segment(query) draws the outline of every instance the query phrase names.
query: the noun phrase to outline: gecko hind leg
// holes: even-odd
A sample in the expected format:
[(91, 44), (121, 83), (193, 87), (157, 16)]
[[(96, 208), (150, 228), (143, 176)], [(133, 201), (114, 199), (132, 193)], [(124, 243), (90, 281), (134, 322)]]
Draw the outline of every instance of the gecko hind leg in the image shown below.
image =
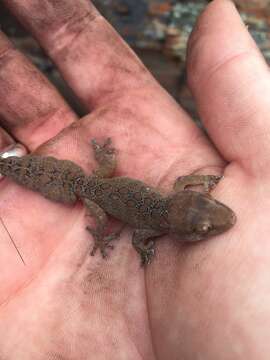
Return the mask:
[(115, 170), (117, 162), (116, 161), (116, 151), (111, 145), (111, 139), (107, 138), (105, 142), (103, 144), (99, 144), (94, 138), (91, 142), (95, 157), (95, 159), (99, 165), (97, 169), (93, 172), (93, 175), (98, 177), (103, 178), (111, 177), (113, 174)]
[(190, 175), (186, 176), (182, 176), (176, 179), (174, 186), (174, 190), (177, 192), (182, 191), (186, 189), (186, 187), (191, 186), (203, 185), (205, 194), (206, 193), (210, 193), (216, 186), (223, 176), (209, 175)]
[(106, 250), (115, 248), (110, 242), (119, 238), (123, 227), (118, 231), (105, 236), (106, 226), (107, 228), (108, 219), (106, 214), (101, 207), (100, 207), (95, 203), (88, 199), (82, 199), (87, 209), (87, 215), (93, 217), (97, 223), (96, 228), (92, 228), (89, 226), (86, 227), (86, 230), (90, 232), (94, 239), (94, 245), (92, 250), (90, 254), (94, 256), (97, 250), (99, 249), (103, 258), (106, 258), (108, 255)]

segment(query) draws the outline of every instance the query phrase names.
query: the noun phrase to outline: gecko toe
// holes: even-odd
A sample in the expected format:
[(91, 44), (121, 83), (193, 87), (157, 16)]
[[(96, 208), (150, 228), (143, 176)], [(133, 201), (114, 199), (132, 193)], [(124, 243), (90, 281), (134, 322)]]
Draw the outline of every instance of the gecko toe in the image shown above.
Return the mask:
[(98, 247), (96, 246), (95, 245), (90, 253), (91, 256), (95, 256), (95, 254), (97, 250)]
[(110, 137), (108, 137), (105, 141), (103, 147), (107, 147), (111, 145), (112, 143), (112, 141)]
[(108, 257), (108, 255), (106, 251), (104, 250), (106, 249), (101, 249), (101, 254), (103, 259), (109, 258)]
[(143, 267), (150, 264), (155, 254), (155, 252), (154, 248), (149, 248), (151, 249), (145, 249), (145, 250), (141, 252), (141, 266)]

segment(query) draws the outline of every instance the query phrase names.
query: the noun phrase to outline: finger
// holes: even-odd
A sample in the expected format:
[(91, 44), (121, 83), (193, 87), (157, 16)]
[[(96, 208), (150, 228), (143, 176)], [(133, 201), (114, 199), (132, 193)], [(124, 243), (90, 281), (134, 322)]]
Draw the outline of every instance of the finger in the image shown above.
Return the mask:
[(0, 128), (0, 152), (7, 148), (11, 145), (15, 143), (14, 139), (3, 129)]
[(259, 174), (266, 171), (266, 167), (270, 161), (270, 124), (269, 120), (270, 108), (269, 96), (270, 90), (270, 78), (269, 69), (253, 40), (241, 20), (233, 3), (227, 0), (214, 0), (202, 15), (190, 40), (188, 55), (188, 78), (205, 126), (215, 144), (226, 159), (239, 162), (245, 169), (253, 174)]
[(107, 22), (97, 11), (89, 0), (73, 0), (59, 1), (45, 0), (41, 2), (37, 0), (4, 0), (6, 4), (24, 25), (28, 27), (46, 50), (57, 65), (63, 76), (78, 96), (87, 106), (92, 108), (105, 102), (119, 94), (124, 94), (127, 88), (141, 88), (144, 83), (154, 81), (142, 64), (111, 26)]
[(0, 33), (0, 112), (1, 124), (11, 135), (24, 144), (31, 150), (35, 148), (52, 137), (75, 120), (76, 116), (58, 92), (40, 72), (31, 64), (27, 58), (14, 48), (10, 41), (6, 38), (4, 34)]

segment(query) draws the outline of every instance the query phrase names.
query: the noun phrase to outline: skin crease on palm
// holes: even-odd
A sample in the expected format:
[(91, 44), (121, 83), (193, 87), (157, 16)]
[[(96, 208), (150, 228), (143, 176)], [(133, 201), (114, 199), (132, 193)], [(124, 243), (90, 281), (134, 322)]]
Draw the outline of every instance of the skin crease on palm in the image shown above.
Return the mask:
[(131, 229), (126, 228), (107, 260), (88, 256), (93, 243), (85, 229), (86, 221), (84, 207), (79, 203), (72, 207), (54, 203), (5, 179), (0, 184), (0, 214), (27, 263), (24, 267), (5, 231), (1, 226), (0, 256), (2, 268), (0, 286), (0, 359), (11, 360), (140, 359), (183, 359), (187, 360), (268, 359), (270, 350), (269, 334), (270, 274), (269, 212), (270, 206), (270, 134), (270, 77), (268, 68), (241, 20), (232, 2), (227, 0), (213, 0), (201, 16), (190, 39), (187, 59), (189, 84), (197, 103), (202, 120), (213, 144), (194, 125), (189, 117), (154, 80), (132, 52), (87, 0), (4, 0), (5, 4), (32, 33), (53, 59), (67, 82), (89, 111), (89, 115), (79, 120), (52, 85), (15, 49), (4, 35), (0, 33), (0, 116), (3, 129), (0, 134), (0, 142), (2, 150), (15, 139), (37, 153), (73, 160), (90, 173), (96, 166), (89, 144), (91, 138), (103, 139), (110, 135), (118, 152), (117, 174), (138, 178), (169, 193), (176, 177), (195, 172), (217, 174), (224, 173), (225, 177), (213, 192), (214, 197), (232, 208), (239, 219), (233, 229), (215, 238), (192, 246), (177, 243), (166, 237), (158, 241), (156, 258), (148, 268), (141, 269), (137, 255), (131, 245)]

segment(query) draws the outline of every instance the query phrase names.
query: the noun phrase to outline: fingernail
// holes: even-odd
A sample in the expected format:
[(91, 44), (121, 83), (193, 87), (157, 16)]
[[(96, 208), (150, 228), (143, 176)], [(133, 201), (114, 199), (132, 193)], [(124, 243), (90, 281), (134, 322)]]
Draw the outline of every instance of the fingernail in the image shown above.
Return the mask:
[(5, 158), (9, 157), (14, 156), (20, 157), (25, 155), (27, 154), (27, 150), (26, 147), (19, 143), (16, 143), (11, 145), (6, 148), (1, 153), (0, 151), (0, 156), (1, 158)]
[[(7, 158), (13, 156), (21, 157), (27, 154), (27, 150), (26, 147), (19, 143), (14, 143), (16, 144), (11, 144), (11, 145), (7, 147), (1, 152), (0, 153), (0, 158)], [(5, 176), (0, 174), (0, 179), (1, 181), (4, 177)]]

